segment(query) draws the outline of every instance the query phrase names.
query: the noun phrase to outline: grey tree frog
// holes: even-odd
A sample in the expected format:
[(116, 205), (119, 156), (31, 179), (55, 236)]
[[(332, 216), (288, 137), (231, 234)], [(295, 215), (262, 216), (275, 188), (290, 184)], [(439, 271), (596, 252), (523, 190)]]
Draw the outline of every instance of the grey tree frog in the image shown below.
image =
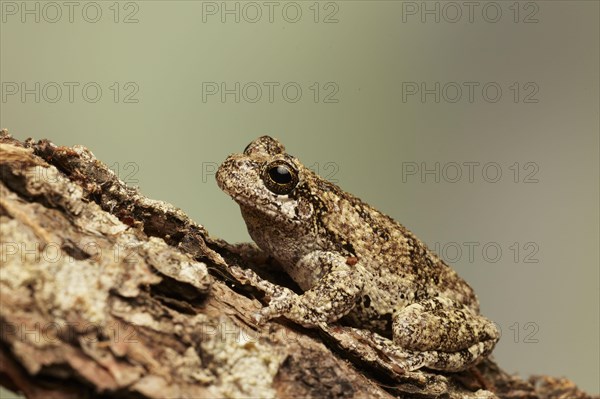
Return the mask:
[(281, 316), (307, 327), (325, 326), (341, 321), (364, 332), (365, 339), (395, 362), (404, 370), (412, 371), (423, 367), (446, 371), (464, 371), (490, 354), (499, 338), (499, 332), (494, 323), (479, 314), (478, 300), (472, 288), (450, 267), (401, 224), (308, 169), (296, 158), (286, 152), (283, 144), (268, 136), (263, 136), (250, 143), (241, 154), (232, 154), (220, 165), (216, 177), (219, 187), (238, 203), (250, 235), (261, 250), (275, 259), (304, 292), (300, 295), (283, 287), (265, 288), (270, 299), (269, 305), (261, 310), (257, 319), (261, 322)]

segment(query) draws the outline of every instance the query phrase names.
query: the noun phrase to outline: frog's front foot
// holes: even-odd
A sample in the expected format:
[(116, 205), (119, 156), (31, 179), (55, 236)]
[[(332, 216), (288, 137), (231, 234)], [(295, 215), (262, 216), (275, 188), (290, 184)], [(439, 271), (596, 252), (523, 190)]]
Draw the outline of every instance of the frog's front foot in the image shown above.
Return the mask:
[(295, 301), (298, 301), (298, 295), (292, 291), (284, 287), (278, 287), (278, 289), (274, 292), (275, 296), (272, 296), (268, 306), (261, 309), (252, 316), (257, 325), (261, 325), (272, 319), (289, 313)]
[(305, 327), (319, 327), (338, 320), (349, 312), (354, 306), (363, 289), (364, 280), (360, 278), (362, 270), (359, 265), (348, 265), (347, 258), (338, 254), (318, 251), (318, 253), (311, 253), (307, 258), (314, 262), (319, 261), (324, 264), (319, 267), (327, 271), (318, 282), (318, 283), (306, 291), (302, 295), (298, 295), (289, 289), (278, 286), (271, 286), (268, 295), (270, 299), (269, 305), (260, 311), (257, 319), (264, 321), (280, 316), (284, 316), (288, 319)]

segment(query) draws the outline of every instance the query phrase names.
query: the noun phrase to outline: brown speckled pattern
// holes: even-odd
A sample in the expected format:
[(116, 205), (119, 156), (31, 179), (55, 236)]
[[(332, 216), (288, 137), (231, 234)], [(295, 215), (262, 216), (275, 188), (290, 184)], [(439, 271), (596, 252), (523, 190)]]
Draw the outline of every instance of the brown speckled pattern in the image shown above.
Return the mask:
[[(282, 315), (305, 326), (312, 327), (336, 321), (342, 318), (355, 327), (373, 332), (369, 336), (373, 345), (407, 369), (426, 367), (450, 371), (463, 370), (490, 354), (500, 335), (493, 323), (479, 315), (479, 305), (472, 288), (424, 244), (402, 225), (304, 167), (296, 158), (286, 153), (283, 145), (271, 137), (263, 136), (248, 145), (243, 154), (233, 154), (224, 161), (217, 173), (218, 185), (239, 204), (250, 235), (261, 249), (276, 259), (305, 292), (299, 296), (288, 290), (273, 293), (270, 305), (261, 311), (261, 321)], [(274, 161), (285, 164), (299, 183), (287, 194), (274, 194), (264, 182), (267, 168)]]

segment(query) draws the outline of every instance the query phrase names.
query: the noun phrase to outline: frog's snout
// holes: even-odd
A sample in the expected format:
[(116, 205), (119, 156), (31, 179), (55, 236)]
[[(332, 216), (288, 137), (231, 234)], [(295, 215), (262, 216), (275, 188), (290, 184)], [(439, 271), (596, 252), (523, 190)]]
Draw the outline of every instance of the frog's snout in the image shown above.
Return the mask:
[(228, 157), (218, 168), (216, 172), (215, 177), (217, 184), (221, 190), (226, 191), (226, 183), (229, 179), (230, 181), (227, 170), (231, 170), (232, 163), (231, 158), (232, 157)]
[(217, 183), (221, 190), (230, 195), (235, 194), (240, 189), (243, 184), (245, 171), (245, 161), (234, 154), (228, 157), (219, 167), (216, 172), (215, 176)]

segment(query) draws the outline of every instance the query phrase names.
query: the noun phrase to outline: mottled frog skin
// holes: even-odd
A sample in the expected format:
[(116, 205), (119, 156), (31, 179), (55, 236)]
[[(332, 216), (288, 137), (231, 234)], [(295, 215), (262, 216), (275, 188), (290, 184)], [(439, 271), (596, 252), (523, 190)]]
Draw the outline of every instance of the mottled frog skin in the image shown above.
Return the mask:
[(309, 328), (338, 321), (370, 332), (374, 346), (396, 361), (403, 369), (414, 370), (424, 367), (447, 371), (464, 370), (486, 357), (492, 350), (499, 337), (498, 331), (493, 323), (479, 314), (478, 300), (472, 288), (422, 242), (402, 225), (308, 169), (296, 158), (286, 152), (283, 145), (269, 136), (263, 136), (250, 143), (242, 153), (229, 156), (219, 168), (216, 176), (219, 187), (238, 203), (250, 235), (260, 249), (275, 259), (303, 291), (302, 295), (288, 293), (271, 298), (269, 306), (262, 309), (258, 318), (262, 322), (280, 315)]

